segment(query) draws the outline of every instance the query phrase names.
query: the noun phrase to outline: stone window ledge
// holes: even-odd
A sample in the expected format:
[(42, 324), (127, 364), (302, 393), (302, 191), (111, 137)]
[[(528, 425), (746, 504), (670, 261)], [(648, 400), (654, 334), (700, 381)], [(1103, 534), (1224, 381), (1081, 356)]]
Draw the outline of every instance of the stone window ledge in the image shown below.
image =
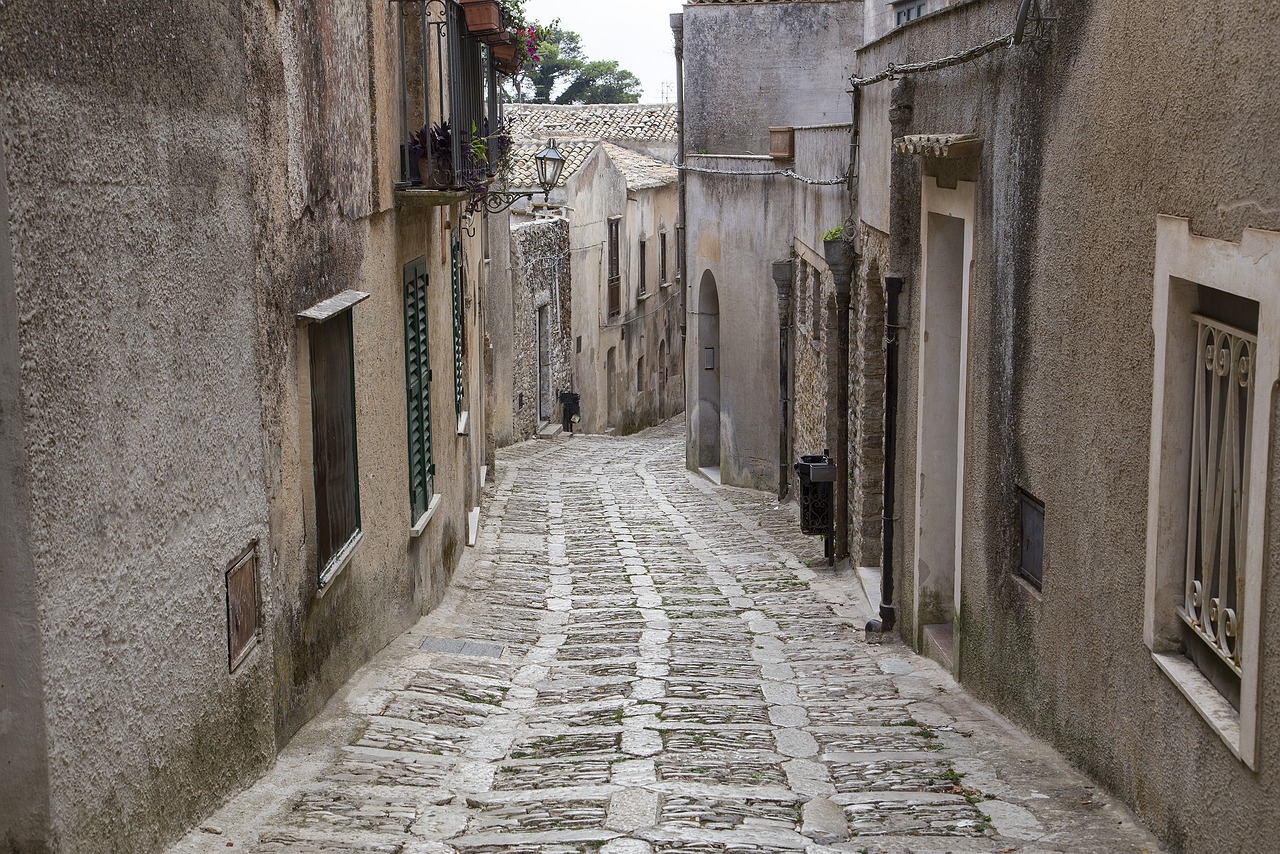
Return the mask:
[(428, 508), (411, 528), (410, 533), (411, 539), (415, 539), (421, 536), (425, 531), (430, 522), (434, 516), (441, 501), (441, 495), (438, 493), (433, 495), (429, 502)]
[(1254, 770), (1254, 763), (1242, 753), (1240, 741), (1240, 715), (1200, 672), (1195, 664), (1180, 655), (1153, 653), (1151, 658), (1159, 668), (1175, 685), (1191, 705), (1224, 742), (1236, 758)]
[(356, 532), (336, 555), (329, 562), (321, 576), (318, 597), (322, 598), (332, 586), (334, 581), (341, 575), (350, 564), (355, 551), (363, 539), (363, 530), (357, 530)]

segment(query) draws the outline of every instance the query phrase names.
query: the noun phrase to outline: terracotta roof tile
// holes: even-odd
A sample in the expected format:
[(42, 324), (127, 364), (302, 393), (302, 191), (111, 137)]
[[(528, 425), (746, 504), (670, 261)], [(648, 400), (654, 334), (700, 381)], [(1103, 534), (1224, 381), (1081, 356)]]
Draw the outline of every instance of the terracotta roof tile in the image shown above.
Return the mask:
[(573, 105), (513, 104), (505, 107), (504, 114), (510, 124), (513, 139), (544, 141), (549, 138), (582, 138), (625, 141), (675, 142), (676, 137), (676, 104), (646, 105), (627, 104)]

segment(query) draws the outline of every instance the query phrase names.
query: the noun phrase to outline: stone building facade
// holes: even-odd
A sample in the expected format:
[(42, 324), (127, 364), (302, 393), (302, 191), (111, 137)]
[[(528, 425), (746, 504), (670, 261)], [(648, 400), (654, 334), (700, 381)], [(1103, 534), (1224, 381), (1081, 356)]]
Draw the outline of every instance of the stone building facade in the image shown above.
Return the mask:
[(155, 851), (254, 778), (359, 665), (439, 601), (466, 544), (478, 501), (485, 429), (480, 338), (484, 269), (478, 245), (462, 231), (461, 195), (401, 188), (401, 14), (414, 15), (420, 4), (173, 4), (23, 3), (0, 8), (0, 211), (0, 686), (0, 849), (19, 851)]
[[(858, 51), (860, 103), (857, 215), (866, 254), (879, 254), (886, 280), (901, 285), (899, 412), (892, 565), (899, 629), (912, 646), (935, 655), (972, 691), (1057, 748), (1122, 798), (1176, 851), (1270, 850), (1280, 826), (1276, 733), (1280, 723), (1280, 577), (1276, 380), (1279, 363), (1280, 107), (1261, 94), (1277, 86), (1277, 22), (1248, 3), (1220, 4), (1209, 17), (1198, 3), (1176, 2), (1141, 22), (1113, 1), (1033, 3), (1020, 27), (1017, 4), (974, 0), (914, 20)], [(904, 66), (949, 58), (919, 73), (900, 73)]]
[[(867, 283), (868, 253), (854, 274), (847, 317), (851, 344), (847, 361), (838, 346), (840, 319), (835, 283), (823, 252), (823, 235), (839, 226), (853, 233), (849, 187), (851, 107), (846, 78), (863, 35), (863, 2), (721, 4), (710, 0), (688, 3), (678, 29), (683, 51), (689, 291), (688, 464), (728, 483), (795, 494), (799, 484), (791, 464), (800, 454), (837, 453), (841, 434), (846, 437), (844, 524), (838, 526), (837, 553), (861, 567), (879, 566), (883, 451), (883, 294), (877, 282)], [(770, 272), (772, 261), (793, 260), (789, 300), (784, 317)], [(854, 404), (841, 413), (835, 405), (842, 387)], [(770, 128), (786, 130), (781, 151), (770, 137)], [(780, 365), (779, 342), (786, 331), (786, 369)], [(769, 50), (742, 52), (742, 43), (768, 44)]]
[(572, 374), (573, 322), (568, 220), (559, 217), (551, 217), (513, 226), (511, 251), (513, 324), (513, 350), (523, 356), (515, 361), (513, 392), (516, 397), (512, 439), (519, 441), (535, 438), (540, 424), (562, 423), (563, 409), (559, 394), (573, 387)]

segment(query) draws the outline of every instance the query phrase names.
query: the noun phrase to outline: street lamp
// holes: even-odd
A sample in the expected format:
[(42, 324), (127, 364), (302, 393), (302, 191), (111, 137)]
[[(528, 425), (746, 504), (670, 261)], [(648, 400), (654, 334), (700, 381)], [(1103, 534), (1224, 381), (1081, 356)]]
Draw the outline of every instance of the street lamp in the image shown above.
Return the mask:
[[(544, 201), (549, 200), (549, 192), (558, 182), (566, 160), (559, 152), (555, 139), (549, 139), (547, 147), (536, 154), (534, 158), (538, 177), (538, 183), (544, 195)], [(508, 208), (520, 199), (533, 198), (538, 191), (514, 192), (491, 191), (485, 195), (484, 205), (486, 212), (496, 214)]]

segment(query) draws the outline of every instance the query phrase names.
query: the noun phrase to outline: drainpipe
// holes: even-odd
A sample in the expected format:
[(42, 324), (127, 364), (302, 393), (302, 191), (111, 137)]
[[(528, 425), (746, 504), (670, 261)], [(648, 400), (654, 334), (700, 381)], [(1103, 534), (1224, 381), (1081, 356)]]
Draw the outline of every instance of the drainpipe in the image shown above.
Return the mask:
[(896, 469), (896, 438), (899, 374), (899, 302), (903, 287), (903, 277), (887, 275), (884, 279), (887, 297), (886, 326), (886, 354), (884, 452), (882, 542), (883, 555), (880, 618), (869, 622), (866, 627), (867, 634), (888, 632), (896, 625), (896, 608), (893, 603), (894, 585), (894, 536)]
[(772, 277), (777, 289), (779, 308), (779, 389), (780, 396), (779, 465), (778, 499), (781, 503), (788, 496), (790, 462), (788, 451), (790, 386), (789, 367), (789, 348), (790, 304), (795, 261), (787, 259), (772, 263)]
[(837, 423), (836, 454), (837, 477), (836, 488), (835, 557), (840, 560), (848, 557), (849, 405), (849, 313), (851, 298), (852, 273), (857, 260), (851, 244), (842, 239), (824, 242), (824, 251), (828, 265), (832, 271), (836, 293), (837, 345)]
[(683, 351), (687, 337), (688, 281), (687, 270), (686, 211), (687, 198), (686, 187), (686, 174), (683, 168), (686, 156), (683, 72), (683, 13), (675, 13), (668, 16), (674, 39), (674, 51), (676, 63), (677, 131), (677, 164), (680, 168), (678, 172), (678, 215), (676, 231), (676, 240), (678, 291), (681, 295), (679, 321)]

